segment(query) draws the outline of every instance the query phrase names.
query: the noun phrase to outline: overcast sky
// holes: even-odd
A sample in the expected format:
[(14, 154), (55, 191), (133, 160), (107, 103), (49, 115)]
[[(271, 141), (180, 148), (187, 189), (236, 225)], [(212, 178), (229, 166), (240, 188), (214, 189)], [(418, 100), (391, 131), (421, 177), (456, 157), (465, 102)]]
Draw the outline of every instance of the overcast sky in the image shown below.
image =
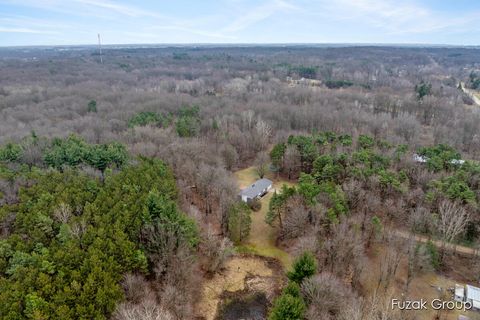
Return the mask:
[(167, 43), (376, 43), (480, 45), (480, 0), (267, 0), (191, 0), (150, 0), (146, 1), (120, 0), (0, 0), (0, 46), (94, 44), (97, 40), (97, 33), (101, 34), (103, 44)]

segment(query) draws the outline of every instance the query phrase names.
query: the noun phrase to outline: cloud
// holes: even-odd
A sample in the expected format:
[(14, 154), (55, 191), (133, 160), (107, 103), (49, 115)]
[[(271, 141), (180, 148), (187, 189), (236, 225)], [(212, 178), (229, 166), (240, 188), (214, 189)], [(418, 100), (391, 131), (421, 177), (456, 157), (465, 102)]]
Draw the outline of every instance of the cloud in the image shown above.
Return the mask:
[(41, 30), (36, 30), (28, 28), (18, 28), (4, 27), (0, 26), (0, 33), (20, 33), (39, 34), (58, 34), (58, 32)]
[(152, 17), (165, 18), (162, 15), (135, 7), (112, 2), (103, 0), (74, 0), (74, 2), (84, 5), (91, 6), (104, 9), (109, 10), (122, 15), (133, 17), (138, 17), (147, 16)]
[(475, 12), (454, 17), (446, 13), (437, 12), (418, 3), (412, 1), (404, 2), (389, 0), (338, 0), (333, 3), (328, 1), (320, 1), (323, 5), (323, 9), (326, 9), (329, 16), (341, 20), (352, 20), (359, 24), (366, 23), (378, 28), (382, 28), (389, 34), (403, 34), (426, 33), (448, 29), (452, 30), (479, 20), (479, 13)]
[[(316, 42), (403, 42), (440, 41), (446, 43), (458, 43), (465, 40), (476, 42), (475, 34), (480, 28), (480, 5), (455, 6), (455, 12), (448, 11), (448, 5), (438, 6), (430, 1), (420, 0), (204, 0), (199, 10), (196, 5), (187, 7), (189, 1), (179, 0), (170, 3), (168, 7), (162, 5), (163, 1), (101, 0), (0, 0), (0, 33), (61, 34), (66, 41), (95, 41), (97, 33), (105, 34), (105, 40), (128, 41), (138, 38), (152, 41), (219, 42)], [(45, 40), (52, 41), (53, 37), (44, 36)], [(128, 40), (123, 38), (128, 33)]]
[[(147, 28), (150, 30), (173, 30), (186, 32), (191, 34), (203, 36), (211, 38), (228, 39), (232, 40), (236, 38), (233, 36), (226, 35), (222, 33), (217, 32), (213, 32), (202, 30), (195, 28), (178, 25), (165, 25), (163, 26), (154, 26)], [(158, 37), (158, 33), (157, 35), (157, 39)]]
[(268, 2), (264, 4), (250, 9), (248, 12), (244, 13), (223, 29), (224, 32), (237, 32), (245, 29), (259, 22), (267, 19), (276, 13), (289, 10), (297, 10), (297, 7), (290, 4), (285, 1), (281, 0), (274, 0)]
[(59, 34), (59, 30), (66, 27), (64, 24), (32, 18), (24, 16), (14, 15), (10, 15), (2, 16), (0, 13), (0, 33), (14, 33), (33, 34), (37, 34), (52, 35)]
[(0, 0), (0, 3), (5, 3), (17, 6), (36, 8), (46, 12), (54, 12), (72, 16), (93, 18), (92, 17), (111, 20), (121, 18), (132, 18), (147, 17), (159, 19), (167, 19), (169, 18), (157, 12), (144, 9), (137, 6), (124, 4), (118, 1), (100, 0), (23, 0), (20, 2), (13, 0)]

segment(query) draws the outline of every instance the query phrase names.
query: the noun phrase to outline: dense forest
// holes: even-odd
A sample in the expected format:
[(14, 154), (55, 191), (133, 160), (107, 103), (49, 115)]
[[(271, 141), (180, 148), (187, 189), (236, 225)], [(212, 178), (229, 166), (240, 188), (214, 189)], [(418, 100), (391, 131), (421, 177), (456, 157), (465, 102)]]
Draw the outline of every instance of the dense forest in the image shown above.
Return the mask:
[[(244, 246), (253, 227), (252, 217), (263, 207), (267, 212), (264, 221), (276, 231), (275, 244), (294, 259), (283, 275), (284, 282), (268, 304), (269, 319), (411, 319), (383, 307), (402, 261), (406, 261), (406, 277), (400, 291), (408, 296), (412, 281), (427, 271), (453, 278), (459, 258), (466, 271), (457, 281), (479, 282), (480, 274), (478, 251), (480, 240), (480, 109), (471, 93), (480, 88), (480, 50), (469, 48), (348, 47), (213, 47), (105, 47), (101, 57), (94, 47), (0, 48), (0, 262), (0, 319), (203, 319), (196, 309), (202, 295), (202, 283), (221, 271), (231, 255), (256, 254)], [(278, 185), (269, 203), (254, 201), (246, 204), (238, 200), (239, 186), (234, 172), (253, 166), (259, 178), (268, 176), (288, 183)], [(368, 284), (364, 277), (375, 256), (381, 256), (376, 264), (378, 279)], [(455, 243), (476, 252), (473, 256), (460, 256), (448, 248)], [(415, 235), (429, 240), (415, 241)]]

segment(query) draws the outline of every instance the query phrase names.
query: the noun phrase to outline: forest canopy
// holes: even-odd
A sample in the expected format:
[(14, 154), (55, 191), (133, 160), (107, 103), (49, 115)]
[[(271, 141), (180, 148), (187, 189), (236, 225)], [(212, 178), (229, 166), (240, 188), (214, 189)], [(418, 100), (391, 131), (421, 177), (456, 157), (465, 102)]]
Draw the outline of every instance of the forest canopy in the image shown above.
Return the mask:
[[(250, 254), (275, 269), (272, 255), (282, 264), (275, 286), (266, 296), (265, 317), (320, 319), (405, 319), (405, 314), (396, 315), (386, 311), (389, 289), (408, 297), (413, 278), (429, 292), (436, 290), (424, 281), (440, 275), (458, 283), (479, 281), (478, 254), (465, 258), (448, 247), (477, 252), (480, 244), (480, 167), (479, 58), (479, 50), (473, 47), (343, 46), (162, 46), (104, 46), (101, 55), (96, 47), (0, 48), (0, 274), (0, 319), (45, 319), (110, 318), (114, 320), (146, 319), (145, 312), (166, 320), (203, 318), (202, 299), (209, 282), (231, 271), (241, 274), (233, 263)], [(272, 180), (272, 189), (262, 197), (246, 204), (239, 202), (239, 190), (261, 178)], [(210, 306), (231, 297), (220, 292)], [(415, 237), (427, 239), (424, 243), (409, 241)], [(368, 288), (377, 288), (374, 300)]]
[[(0, 216), (15, 214), (14, 229), (10, 236), (0, 240), (0, 318), (5, 319), (103, 319), (112, 313), (124, 294), (120, 282), (124, 273), (138, 272), (151, 277), (159, 256), (167, 255), (162, 244), (166, 239), (157, 238), (159, 233), (176, 240), (174, 250), (184, 246), (191, 249), (199, 243), (195, 223), (181, 212), (176, 205), (177, 192), (172, 172), (162, 161), (149, 159), (140, 159), (118, 173), (106, 176), (104, 182), (86, 175), (75, 169), (67, 169), (62, 172), (32, 170), (26, 177), (36, 183), (20, 191), (20, 200), (17, 204), (1, 207)], [(166, 260), (164, 268), (170, 268)]]

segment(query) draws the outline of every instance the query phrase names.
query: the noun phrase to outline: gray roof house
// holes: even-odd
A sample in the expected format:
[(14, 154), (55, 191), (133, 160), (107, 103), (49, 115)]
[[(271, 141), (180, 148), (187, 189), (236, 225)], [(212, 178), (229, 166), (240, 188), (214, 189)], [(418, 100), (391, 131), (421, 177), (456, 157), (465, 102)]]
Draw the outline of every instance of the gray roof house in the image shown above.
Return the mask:
[(258, 180), (240, 192), (239, 195), (240, 196), (242, 201), (247, 202), (248, 202), (258, 197), (260, 197), (267, 193), (272, 187), (273, 183), (271, 180), (263, 178), (263, 179)]

